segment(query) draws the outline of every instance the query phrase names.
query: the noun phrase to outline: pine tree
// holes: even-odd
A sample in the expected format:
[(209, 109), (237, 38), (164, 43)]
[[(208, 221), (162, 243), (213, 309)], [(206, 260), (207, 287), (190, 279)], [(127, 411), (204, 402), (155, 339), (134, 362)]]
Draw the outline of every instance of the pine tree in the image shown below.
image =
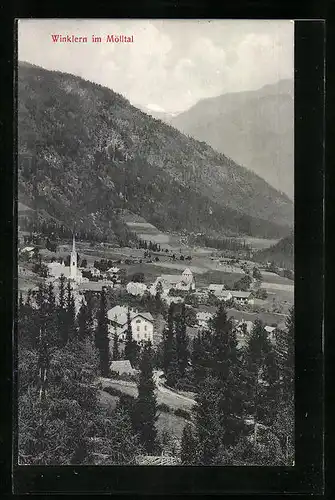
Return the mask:
[(253, 415), (255, 425), (254, 428), (256, 433), (258, 423), (267, 423), (273, 417), (271, 404), (273, 404), (269, 398), (273, 390), (272, 398), (274, 397), (276, 388), (278, 371), (275, 365), (275, 361), (272, 348), (266, 332), (261, 321), (256, 320), (248, 342), (245, 354), (245, 364), (247, 372), (247, 398), (248, 402), (247, 407), (249, 414)]
[(181, 443), (180, 457), (182, 465), (196, 465), (197, 461), (197, 443), (196, 439), (192, 430), (192, 426), (190, 424), (186, 424), (183, 430), (182, 436)]
[(66, 279), (64, 275), (62, 274), (59, 280), (59, 294), (57, 310), (58, 310), (58, 321), (59, 341), (60, 345), (65, 346), (68, 340), (68, 335), (66, 307), (66, 300), (65, 296), (66, 290), (65, 285)]
[(157, 414), (157, 404), (155, 392), (155, 383), (153, 377), (152, 354), (152, 349), (150, 343), (146, 343), (143, 348), (139, 366), (140, 372), (138, 386), (138, 397), (137, 397), (134, 409), (134, 421), (136, 430), (139, 435), (141, 444), (143, 445), (147, 453), (152, 454), (155, 450), (157, 446), (157, 431), (155, 425), (158, 417)]
[(236, 443), (244, 427), (243, 418), (244, 408), (243, 399), (242, 372), (242, 366), (238, 350), (238, 345), (236, 337), (236, 333), (232, 327), (231, 321), (227, 318), (227, 314), (224, 305), (220, 304), (217, 313), (212, 322), (213, 331), (211, 351), (212, 351), (212, 375), (219, 381), (220, 391), (220, 412), (219, 419), (222, 430), (222, 437), (223, 443), (227, 446)]
[(124, 351), (125, 359), (129, 360), (133, 368), (136, 363), (137, 348), (136, 341), (133, 340), (132, 326), (131, 321), (131, 317), (130, 308), (128, 308), (127, 315), (127, 329), (126, 334), (125, 347)]
[(118, 337), (116, 332), (114, 332), (113, 339), (113, 360), (118, 360), (120, 359), (119, 346), (118, 341)]
[(75, 302), (70, 282), (68, 282), (67, 287), (66, 310), (66, 324), (68, 332), (67, 334), (67, 338), (71, 340), (75, 338), (76, 336), (76, 319)]
[(189, 358), (188, 341), (186, 331), (185, 305), (183, 302), (181, 312), (177, 317), (176, 324), (176, 349), (179, 377), (184, 379), (187, 370)]
[(196, 405), (194, 409), (197, 440), (198, 444), (197, 465), (213, 465), (217, 464), (217, 459), (222, 443), (222, 428), (220, 424), (220, 382), (215, 378), (209, 375), (203, 382), (196, 397)]
[(80, 307), (77, 320), (78, 322), (78, 338), (82, 341), (87, 340), (85, 339), (92, 340), (92, 316), (90, 316), (90, 312), (87, 302), (83, 300)]
[(163, 355), (163, 367), (165, 374), (167, 374), (173, 355), (174, 328), (174, 303), (171, 303), (168, 312), (167, 323), (167, 327), (164, 332), (163, 337), (163, 344), (164, 348)]
[(104, 288), (101, 290), (100, 307), (98, 312), (97, 325), (95, 333), (95, 345), (99, 352), (100, 372), (102, 377), (108, 377), (110, 370), (109, 339), (108, 332), (107, 309), (107, 305), (106, 296)]

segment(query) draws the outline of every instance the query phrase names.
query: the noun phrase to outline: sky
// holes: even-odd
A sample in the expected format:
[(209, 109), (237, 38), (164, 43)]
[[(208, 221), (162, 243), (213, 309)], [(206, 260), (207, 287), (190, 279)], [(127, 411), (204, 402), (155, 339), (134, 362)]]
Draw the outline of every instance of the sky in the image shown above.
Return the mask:
[[(123, 95), (135, 106), (170, 113), (178, 113), (187, 109), (202, 99), (236, 91), (253, 90), (282, 79), (293, 78), (294, 66), (294, 22), (287, 20), (122, 20), (25, 19), (18, 22), (18, 59), (41, 66), (46, 69), (57, 70), (73, 74), (108, 87)], [(88, 36), (88, 43), (53, 43), (51, 34)], [(134, 43), (105, 43), (107, 34), (134, 36)], [(102, 43), (92, 43), (92, 35), (102, 36)]]

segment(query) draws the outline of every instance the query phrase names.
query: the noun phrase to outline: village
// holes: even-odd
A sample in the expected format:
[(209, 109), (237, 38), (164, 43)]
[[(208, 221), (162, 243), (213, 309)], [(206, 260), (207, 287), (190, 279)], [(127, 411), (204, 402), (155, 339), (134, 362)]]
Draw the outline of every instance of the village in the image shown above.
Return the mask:
[[(54, 284), (56, 289), (62, 274), (70, 282), (74, 294), (77, 313), (87, 293), (99, 294), (103, 288), (114, 293), (115, 298), (120, 297), (120, 302), (107, 311), (111, 338), (116, 333), (121, 343), (124, 339), (127, 311), (130, 307), (132, 318), (133, 336), (136, 341), (149, 340), (155, 345), (160, 342), (165, 325), (164, 321), (155, 311), (145, 310), (141, 306), (147, 296), (156, 297), (157, 292), (167, 309), (171, 303), (179, 304), (184, 303), (191, 312), (187, 332), (190, 338), (194, 337), (199, 329), (206, 328), (213, 317), (219, 302), (225, 303), (228, 313), (241, 336), (243, 343), (243, 332), (250, 332), (256, 318), (261, 319), (270, 335), (276, 328), (284, 329), (287, 312), (293, 304), (293, 281), (267, 270), (271, 263), (264, 266), (242, 259), (221, 258), (213, 252), (199, 256), (188, 248), (167, 250), (156, 244), (155, 251), (129, 248), (123, 249), (106, 249), (102, 252), (101, 247), (93, 253), (91, 248), (86, 248), (82, 242), (76, 242), (74, 235), (72, 245), (60, 245), (54, 253), (35, 245), (27, 246), (22, 245), (19, 251), (19, 291), (26, 295), (28, 289), (37, 290), (39, 280)], [(205, 260), (207, 269), (199, 267)], [(175, 274), (167, 274), (170, 269)], [(99, 254), (105, 257), (99, 259)]]

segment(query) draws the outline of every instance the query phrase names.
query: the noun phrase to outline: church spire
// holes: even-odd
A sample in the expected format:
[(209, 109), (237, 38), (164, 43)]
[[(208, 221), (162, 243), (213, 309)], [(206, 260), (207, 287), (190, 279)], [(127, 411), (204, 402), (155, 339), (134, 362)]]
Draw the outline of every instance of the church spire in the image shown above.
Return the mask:
[(72, 253), (76, 253), (75, 246), (75, 236), (73, 232), (73, 242), (72, 249)]

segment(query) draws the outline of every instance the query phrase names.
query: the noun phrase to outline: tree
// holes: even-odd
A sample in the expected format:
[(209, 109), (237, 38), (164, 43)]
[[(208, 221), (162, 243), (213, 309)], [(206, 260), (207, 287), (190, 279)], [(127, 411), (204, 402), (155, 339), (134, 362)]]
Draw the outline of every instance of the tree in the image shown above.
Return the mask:
[(176, 349), (178, 369), (179, 375), (181, 378), (185, 377), (186, 370), (188, 365), (189, 356), (186, 329), (185, 304), (182, 305), (181, 313), (177, 316), (176, 321)]
[(277, 401), (279, 376), (278, 372), (278, 368), (274, 352), (265, 330), (261, 321), (256, 320), (246, 347), (245, 354), (245, 365), (247, 372), (247, 407), (249, 414), (253, 415), (255, 433), (259, 422), (268, 426), (273, 421)]
[(116, 331), (113, 336), (113, 360), (118, 360), (120, 357), (118, 341), (118, 337)]
[(93, 325), (92, 308), (91, 299), (88, 295), (87, 299), (82, 301), (79, 311), (78, 316), (78, 335), (81, 340), (89, 339), (92, 340), (93, 334)]
[(132, 330), (131, 317), (130, 308), (128, 308), (127, 315), (127, 327), (125, 343), (125, 347), (124, 351), (125, 359), (129, 360), (133, 368), (136, 363), (137, 353), (137, 346), (136, 341), (133, 340), (133, 334)]
[(107, 305), (105, 289), (103, 288), (101, 292), (100, 301), (100, 305), (98, 313), (97, 321), (97, 325), (95, 333), (95, 345), (98, 350), (99, 354), (100, 370), (101, 376), (105, 377), (109, 377), (110, 367), (109, 342), (108, 330), (107, 313)]
[(188, 423), (184, 427), (182, 435), (181, 444), (180, 457), (182, 465), (195, 465), (197, 460), (197, 443), (196, 439), (192, 430), (192, 426)]
[(66, 326), (68, 331), (67, 336), (68, 339), (71, 339), (75, 337), (77, 333), (76, 328), (76, 317), (75, 302), (70, 282), (68, 282), (67, 286), (67, 290), (66, 313)]
[(141, 444), (143, 445), (147, 453), (151, 454), (155, 451), (157, 444), (157, 431), (155, 426), (157, 419), (157, 404), (155, 392), (155, 385), (153, 377), (152, 356), (152, 351), (150, 343), (146, 343), (143, 349), (139, 365), (140, 371), (138, 386), (138, 395), (134, 409), (134, 417), (135, 427), (139, 435)]
[(59, 339), (60, 345), (66, 345), (68, 338), (68, 331), (66, 323), (66, 301), (65, 296), (66, 290), (65, 285), (66, 277), (62, 274), (59, 279), (59, 285), (58, 304), (57, 308), (58, 314), (58, 325)]
[(237, 440), (244, 429), (243, 416), (244, 412), (243, 373), (235, 331), (230, 320), (228, 319), (224, 304), (221, 303), (215, 316), (212, 321), (212, 325), (213, 332), (211, 349), (212, 353), (212, 374), (219, 381), (220, 393), (220, 412), (219, 419), (222, 429), (222, 441), (225, 446), (232, 446)]
[(259, 269), (255, 266), (253, 269), (253, 278), (259, 281), (262, 281), (262, 275)]
[(217, 379), (209, 375), (202, 383), (196, 398), (196, 405), (194, 409), (195, 415), (195, 419), (196, 433), (198, 445), (197, 461), (197, 465), (217, 465), (218, 454), (222, 445), (222, 429), (220, 423), (220, 385)]
[(87, 268), (87, 259), (84, 258), (81, 263), (81, 267), (83, 268)]

